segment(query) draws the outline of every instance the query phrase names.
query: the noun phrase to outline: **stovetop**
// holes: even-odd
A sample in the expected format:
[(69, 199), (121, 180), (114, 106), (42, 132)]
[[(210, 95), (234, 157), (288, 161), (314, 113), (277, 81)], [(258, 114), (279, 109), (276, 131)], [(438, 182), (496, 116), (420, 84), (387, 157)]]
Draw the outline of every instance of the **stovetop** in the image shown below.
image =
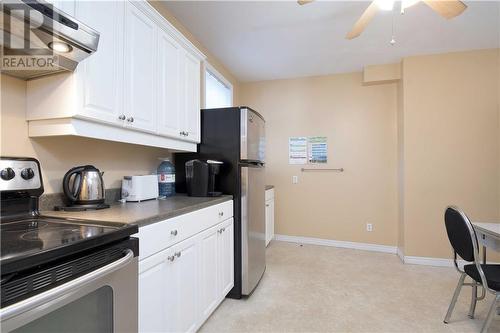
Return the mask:
[(0, 233), (1, 237), (0, 250), (0, 259), (2, 275), (28, 268), (91, 248), (125, 238), (137, 232), (137, 226), (129, 225), (118, 225), (114, 226), (91, 224), (87, 221), (73, 220), (45, 217), (36, 217), (6, 222), (0, 222)]
[(44, 264), (56, 262), (84, 252), (96, 250), (101, 247), (129, 238), (129, 236), (138, 232), (137, 225), (118, 224), (108, 225), (103, 222), (93, 222), (71, 219), (44, 217), (39, 215), (39, 199), (43, 192), (43, 184), (40, 164), (38, 160), (28, 157), (6, 157), (0, 156), (0, 233), (1, 237), (0, 250), (0, 271), (3, 282), (5, 276), (20, 272), (28, 269), (39, 268)]
[(87, 225), (81, 225), (49, 218), (36, 218), (0, 224), (1, 244), (0, 260), (3, 260), (36, 252), (49, 250), (57, 247), (66, 245), (106, 233), (113, 232), (117, 228), (110, 227)]

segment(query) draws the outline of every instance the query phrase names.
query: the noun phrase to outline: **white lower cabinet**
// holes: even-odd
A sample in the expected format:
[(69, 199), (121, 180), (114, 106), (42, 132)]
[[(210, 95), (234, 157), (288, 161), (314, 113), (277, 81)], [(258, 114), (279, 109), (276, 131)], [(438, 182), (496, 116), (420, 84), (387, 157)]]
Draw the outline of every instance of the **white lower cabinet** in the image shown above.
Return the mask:
[(221, 268), (218, 258), (219, 234), (221, 229), (220, 224), (202, 233), (201, 242), (200, 265), (201, 269), (199, 277), (200, 277), (200, 312), (203, 320), (209, 317), (211, 313), (215, 310), (219, 302), (219, 291), (217, 287), (219, 278), (218, 273)]
[(219, 235), (218, 248), (218, 261), (221, 266), (218, 270), (219, 276), (219, 283), (220, 293), (224, 298), (234, 286), (234, 230), (233, 219), (222, 224), (222, 230)]
[(168, 286), (175, 284), (175, 276), (173, 273), (173, 266), (168, 258), (173, 255), (173, 249), (167, 249), (140, 262), (139, 273), (139, 327), (141, 332), (167, 332), (169, 329), (166, 313), (173, 311), (171, 299), (166, 297)]
[(198, 281), (200, 268), (199, 265), (199, 239), (195, 236), (184, 241), (175, 246), (171, 264), (173, 279), (170, 277), (171, 284), (165, 287), (166, 294), (163, 296), (167, 298), (167, 307), (168, 311), (164, 314), (167, 318), (167, 332), (192, 332), (196, 331), (198, 322), (198, 300), (200, 287)]
[(266, 247), (274, 237), (275, 202), (274, 192), (274, 188), (267, 190), (265, 195), (266, 199), (265, 204), (265, 214), (266, 230), (265, 234), (266, 242)]
[[(232, 201), (218, 205), (220, 209), (206, 209), (201, 216), (197, 211), (175, 219), (177, 235), (185, 235), (184, 239), (175, 244), (171, 244), (169, 239), (165, 243), (169, 246), (139, 261), (139, 332), (193, 332), (199, 329), (204, 322), (223, 300), (234, 284), (233, 267), (234, 254), (233, 233), (233, 217), (220, 222), (218, 212), (232, 210)], [(194, 216), (212, 221), (212, 227), (199, 230), (193, 230), (190, 222)], [(150, 226), (159, 232), (164, 226), (173, 223), (169, 220)], [(139, 230), (140, 243), (149, 241), (145, 236), (151, 234)], [(183, 229), (182, 219), (186, 221), (185, 227), (191, 231), (189, 236)], [(206, 220), (198, 224), (206, 226)]]

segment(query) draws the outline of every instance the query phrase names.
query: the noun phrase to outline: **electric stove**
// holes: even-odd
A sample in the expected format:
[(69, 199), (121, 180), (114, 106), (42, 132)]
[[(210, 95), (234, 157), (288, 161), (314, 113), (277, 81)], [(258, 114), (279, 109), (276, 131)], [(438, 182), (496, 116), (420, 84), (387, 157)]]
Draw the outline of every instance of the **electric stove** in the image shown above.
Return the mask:
[[(119, 259), (129, 250), (133, 252), (135, 258), (138, 253), (138, 240), (129, 236), (138, 232), (138, 227), (134, 225), (89, 221), (75, 219), (47, 217), (41, 215), (39, 211), (39, 198), (43, 191), (40, 163), (36, 159), (28, 158), (0, 157), (0, 192), (1, 196), (0, 233), (0, 259), (2, 307), (15, 302), (47, 290)], [(31, 288), (40, 272), (46, 272), (47, 283), (38, 291)], [(60, 267), (65, 267), (63, 279), (59, 271)], [(22, 288), (22, 293), (17, 292)]]

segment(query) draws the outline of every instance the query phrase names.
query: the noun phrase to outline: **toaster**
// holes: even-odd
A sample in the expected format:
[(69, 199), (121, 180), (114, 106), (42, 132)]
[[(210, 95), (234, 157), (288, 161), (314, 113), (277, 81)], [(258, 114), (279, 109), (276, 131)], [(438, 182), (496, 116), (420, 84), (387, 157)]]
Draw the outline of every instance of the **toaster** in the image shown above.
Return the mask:
[(122, 200), (136, 202), (158, 198), (159, 193), (158, 180), (157, 175), (138, 175), (136, 176), (125, 176), (122, 181), (122, 187), (121, 194)]

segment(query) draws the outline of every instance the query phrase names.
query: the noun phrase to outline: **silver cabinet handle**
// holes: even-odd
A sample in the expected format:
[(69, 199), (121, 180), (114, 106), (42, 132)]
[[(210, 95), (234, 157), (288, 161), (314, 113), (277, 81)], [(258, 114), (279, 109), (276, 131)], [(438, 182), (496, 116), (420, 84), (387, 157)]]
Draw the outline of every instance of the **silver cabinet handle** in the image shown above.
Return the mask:
[(177, 230), (172, 230), (171, 233), (171, 235), (176, 236), (177, 236), (178, 232)]
[(131, 123), (135, 122), (134, 121), (134, 119), (131, 115), (131, 117), (127, 118), (127, 121)]
[(223, 217), (224, 213), (222, 211), (220, 212), (219, 213), (219, 217)]
[(222, 228), (218, 230), (218, 233), (221, 234), (223, 232)]
[(3, 321), (45, 304), (62, 296), (66, 297), (77, 292), (80, 288), (80, 287), (89, 283), (94, 283), (96, 279), (100, 278), (126, 266), (134, 259), (134, 252), (127, 248), (125, 256), (107, 265), (66, 283), (34, 296), (3, 308), (0, 311), (0, 320)]
[(126, 118), (127, 117), (123, 114), (122, 114), (117, 118), (120, 120), (125, 120)]
[(185, 135), (188, 136), (189, 136), (189, 132), (185, 132)]
[(175, 254), (174, 254), (177, 258), (181, 257), (182, 252), (178, 251), (180, 252), (175, 252)]
[(267, 204), (264, 206), (268, 207), (271, 205)]
[(179, 135), (183, 136), (181, 135), (184, 135), (184, 133), (185, 132), (181, 131), (180, 130)]
[(224, 232), (225, 232), (225, 227), (221, 230)]
[(175, 255), (171, 255), (173, 256), (168, 256), (167, 259), (172, 262), (175, 260)]

